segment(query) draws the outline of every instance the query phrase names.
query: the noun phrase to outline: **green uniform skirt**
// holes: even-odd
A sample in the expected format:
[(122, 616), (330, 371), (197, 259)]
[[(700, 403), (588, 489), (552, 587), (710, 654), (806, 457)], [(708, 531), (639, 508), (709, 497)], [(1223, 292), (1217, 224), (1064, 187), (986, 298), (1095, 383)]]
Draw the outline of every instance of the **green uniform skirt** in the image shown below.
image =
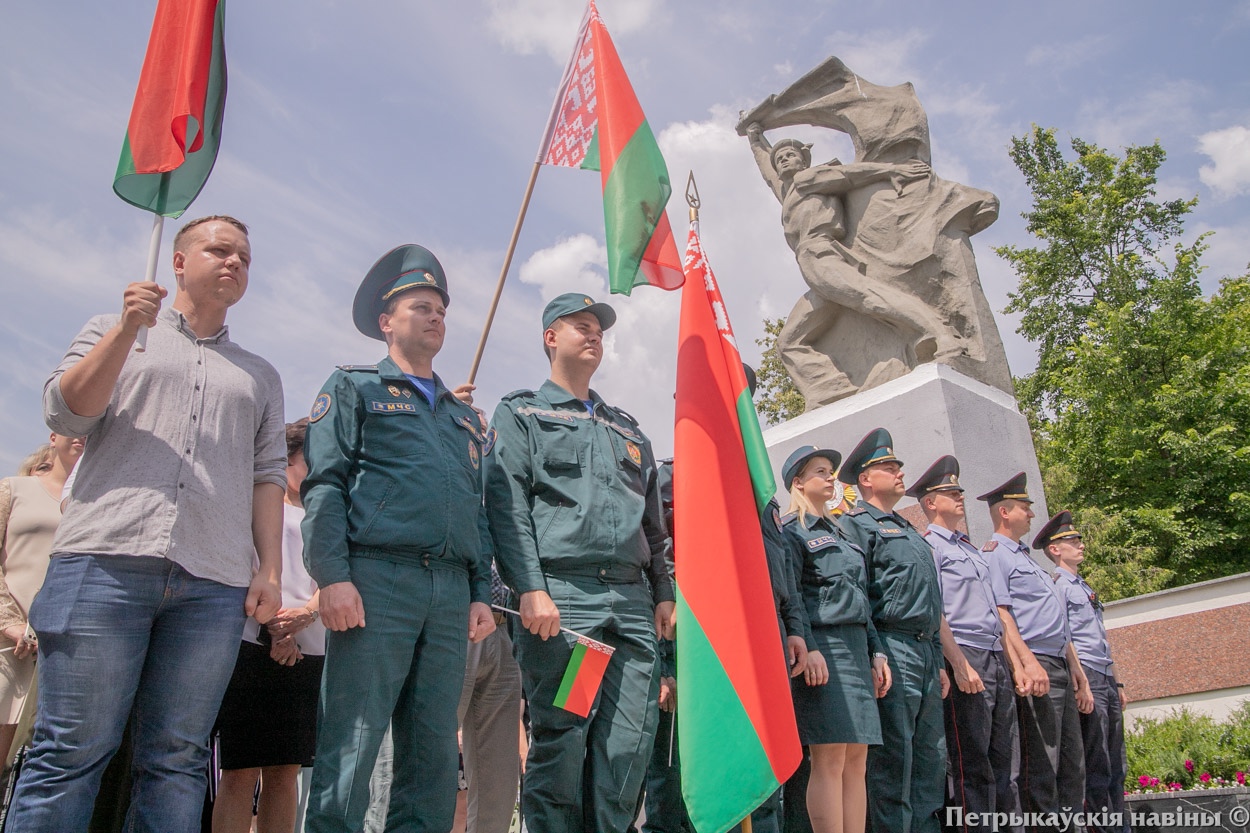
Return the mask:
[(861, 625), (813, 626), (813, 637), (818, 650), (826, 660), (829, 670), (829, 680), (825, 685), (809, 686), (801, 675), (790, 680), (801, 744), (852, 743), (878, 745), (882, 742), (878, 710), (873, 689), (866, 626)]

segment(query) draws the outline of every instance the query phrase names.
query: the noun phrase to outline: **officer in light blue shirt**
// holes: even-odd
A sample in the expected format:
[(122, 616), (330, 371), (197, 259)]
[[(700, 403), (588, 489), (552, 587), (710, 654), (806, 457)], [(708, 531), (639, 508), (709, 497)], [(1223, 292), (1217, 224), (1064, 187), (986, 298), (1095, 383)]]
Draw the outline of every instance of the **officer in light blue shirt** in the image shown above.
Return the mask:
[(1019, 788), (1025, 812), (1045, 814), (1080, 811), (1084, 804), (1084, 759), (1078, 710), (1087, 713), (1092, 707), (1088, 684), (1071, 643), (1066, 607), (1055, 590), (1053, 577), (1029, 555), (1029, 548), (1022, 540), (1029, 530), (1033, 516), (1025, 473), (1021, 472), (997, 488), (976, 498), (988, 504), (996, 531), (983, 548), (995, 579), (1007, 587), (1009, 605), (998, 605), (1016, 686), (1022, 767)]
[(961, 830), (989, 830), (993, 813), (1019, 814), (1019, 732), (1010, 671), (1003, 649), (1003, 629), (997, 606), (1011, 604), (1004, 583), (995, 583), (984, 554), (978, 550), (960, 528), (965, 524), (964, 488), (959, 484), (959, 462), (949, 454), (936, 461), (906, 492), (917, 500), (930, 523), (924, 535), (932, 547), (941, 583), (944, 615), (950, 632), (942, 631), (942, 647), (953, 686), (945, 702), (944, 715), (948, 754), (947, 803), (963, 810), (963, 818), (986, 819), (986, 825), (962, 825)]
[(1086, 766), (1086, 809), (1093, 813), (1118, 814), (1123, 826), (1114, 828), (1128, 830), (1124, 820), (1123, 784), (1127, 768), (1123, 729), (1123, 709), (1126, 703), (1123, 686), (1117, 682), (1103, 618), (1102, 605), (1095, 592), (1079, 575), (1079, 568), (1085, 557), (1085, 546), (1069, 512), (1061, 510), (1046, 524), (1033, 541), (1034, 547), (1043, 550), (1056, 565), (1055, 587), (1066, 605), (1073, 644), (1089, 682), (1094, 710), (1080, 717)]

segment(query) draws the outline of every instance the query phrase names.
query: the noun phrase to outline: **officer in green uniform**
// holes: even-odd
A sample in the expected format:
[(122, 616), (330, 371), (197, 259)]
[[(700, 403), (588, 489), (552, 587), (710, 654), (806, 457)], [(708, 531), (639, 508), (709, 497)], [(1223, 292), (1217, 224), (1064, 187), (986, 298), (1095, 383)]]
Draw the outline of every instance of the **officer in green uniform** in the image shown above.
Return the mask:
[(901, 461), (894, 455), (892, 437), (881, 427), (865, 436), (846, 459), (838, 474), (841, 482), (856, 486), (862, 499), (840, 521), (845, 532), (865, 553), (869, 578), (869, 597), (873, 619), (893, 673), (893, 686), (878, 702), (883, 744), (870, 748), (868, 759), (869, 816), (872, 830), (882, 833), (936, 833), (940, 828), (938, 813), (944, 802), (946, 747), (942, 701), (948, 686), (939, 640), (944, 623), (939, 579), (930, 547), (920, 533), (892, 509), (905, 494)]
[(458, 763), (456, 710), (465, 669), (466, 623), (469, 639), (478, 642), (496, 628), (490, 609), (490, 552), (481, 509), (483, 437), (476, 412), (453, 395), (433, 372), (432, 361), (443, 345), (448, 297), (444, 272), (434, 255), (418, 245), (405, 245), (388, 252), (369, 271), (356, 296), (352, 316), (361, 333), (387, 342), (388, 355), (375, 366), (344, 366), (333, 373), (314, 402), (306, 440), (307, 479), (303, 483), (305, 560), (320, 589), (320, 616), (329, 630), (319, 712), (318, 738), (306, 825), (310, 833), (353, 833), (360, 830), (369, 802), (369, 780), (387, 724), (393, 724), (394, 770), (387, 829), (445, 833), (453, 823)]
[[(532, 735), (524, 781), (522, 809), (528, 829), (545, 833), (624, 831), (633, 819), (657, 726), (659, 678), (657, 635), (672, 638), (674, 591), (665, 560), (667, 545), (656, 467), (650, 444), (630, 415), (607, 404), (588, 385), (603, 356), (603, 331), (616, 322), (614, 310), (580, 293), (565, 293), (548, 304), (543, 315), (543, 344), (551, 363), (551, 377), (537, 391), (519, 390), (504, 397), (494, 414), (486, 459), (487, 510), (501, 575), (520, 597), (521, 626), (514, 639), (530, 712)], [(587, 718), (553, 706), (576, 638), (560, 630), (562, 626), (614, 646), (601, 688)]]

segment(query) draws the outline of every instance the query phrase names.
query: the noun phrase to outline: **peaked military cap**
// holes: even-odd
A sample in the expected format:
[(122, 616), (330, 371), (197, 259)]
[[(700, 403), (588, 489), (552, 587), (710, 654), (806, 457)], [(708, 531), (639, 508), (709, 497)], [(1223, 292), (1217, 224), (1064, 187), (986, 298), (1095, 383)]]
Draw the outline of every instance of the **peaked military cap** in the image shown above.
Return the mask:
[(867, 434), (848, 455), (837, 477), (841, 482), (852, 485), (857, 483), (859, 474), (869, 466), (880, 463), (897, 462), (901, 467), (903, 463), (894, 454), (892, 437), (885, 428), (877, 428)]
[(404, 244), (383, 255), (369, 270), (357, 291), (353, 305), (353, 320), (358, 330), (367, 336), (379, 340), (385, 340), (380, 328), (378, 320), (390, 299), (407, 290), (419, 288), (430, 288), (437, 291), (446, 306), (450, 303), (445, 272), (437, 259), (427, 248), (414, 244)]
[(794, 478), (799, 474), (808, 461), (816, 457), (824, 457), (829, 459), (833, 469), (837, 470), (842, 457), (838, 451), (830, 449), (823, 449), (810, 445), (800, 447), (790, 454), (786, 460), (782, 470), (783, 487), (788, 491)]
[(588, 311), (595, 315), (599, 322), (602, 329), (607, 330), (616, 323), (616, 314), (612, 307), (605, 303), (597, 303), (589, 296), (582, 293), (565, 293), (558, 296), (548, 303), (543, 313), (542, 320), (544, 333), (559, 318), (581, 311)]
[(1032, 545), (1034, 549), (1042, 549), (1049, 544), (1057, 540), (1074, 537), (1080, 537), (1080, 533), (1073, 525), (1073, 521), (1070, 511), (1064, 510), (1056, 514), (1046, 523), (1033, 540)]
[(953, 455), (945, 455), (934, 462), (906, 492), (908, 496), (919, 499), (927, 494), (938, 491), (964, 491), (958, 480), (960, 470), (958, 460)]
[(1009, 499), (1017, 500), (1027, 503), (1034, 503), (1027, 491), (1027, 475), (1023, 472), (1019, 472), (1004, 484), (976, 498), (977, 500), (984, 501), (991, 505)]

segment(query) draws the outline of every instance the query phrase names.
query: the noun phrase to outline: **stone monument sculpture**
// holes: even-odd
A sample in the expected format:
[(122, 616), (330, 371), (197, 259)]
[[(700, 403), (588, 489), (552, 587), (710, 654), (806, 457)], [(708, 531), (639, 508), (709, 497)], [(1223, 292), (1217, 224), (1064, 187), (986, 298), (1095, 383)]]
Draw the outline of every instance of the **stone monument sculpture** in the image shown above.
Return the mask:
[[(778, 339), (779, 354), (810, 410), (899, 378), (927, 361), (945, 364), (972, 378), (1010, 394), (1014, 392), (1001, 338), (981, 287), (969, 238), (998, 219), (998, 199), (991, 193), (941, 179), (932, 172), (927, 118), (910, 82), (887, 88), (860, 78), (833, 56), (814, 70), (741, 117), (737, 131), (748, 138), (759, 169), (781, 205), (783, 230), (809, 289), (795, 305)], [(810, 146), (790, 138), (770, 144), (763, 131), (794, 125), (826, 127), (848, 134), (856, 151), (853, 163), (812, 164)]]

